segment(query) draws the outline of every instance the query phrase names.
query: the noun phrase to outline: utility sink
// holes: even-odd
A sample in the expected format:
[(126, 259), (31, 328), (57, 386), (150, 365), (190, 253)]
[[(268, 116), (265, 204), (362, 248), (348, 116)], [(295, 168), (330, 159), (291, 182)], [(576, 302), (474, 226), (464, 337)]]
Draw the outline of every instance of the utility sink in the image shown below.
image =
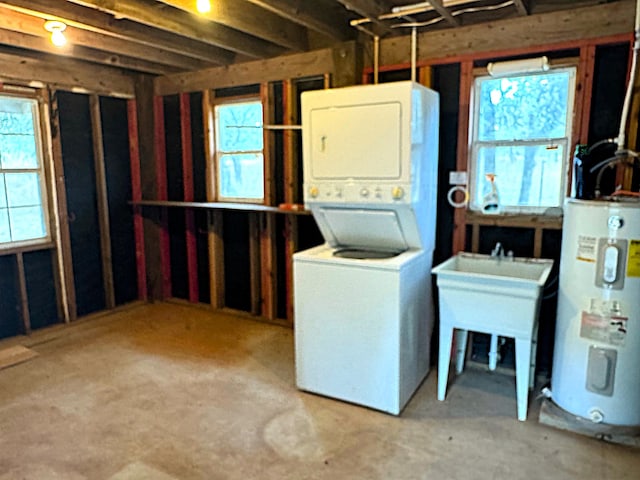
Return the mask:
[(514, 338), (516, 347), (516, 374), (518, 419), (526, 420), (528, 391), (534, 368), (538, 318), (543, 288), (553, 266), (553, 260), (542, 259), (499, 257), (477, 254), (461, 253), (431, 269), (437, 276), (440, 324), (440, 343), (438, 373), (438, 399), (444, 401), (448, 375), (453, 331), (459, 330), (462, 346), (458, 348), (458, 372), (462, 371), (463, 358), (466, 342), (466, 332), (470, 331)]

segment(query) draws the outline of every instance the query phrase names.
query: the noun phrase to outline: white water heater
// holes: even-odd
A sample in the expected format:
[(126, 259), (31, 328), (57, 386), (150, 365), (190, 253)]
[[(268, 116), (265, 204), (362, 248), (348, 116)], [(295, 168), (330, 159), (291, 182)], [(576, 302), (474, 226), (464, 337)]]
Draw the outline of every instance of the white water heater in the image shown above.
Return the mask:
[(569, 199), (565, 208), (560, 269), (557, 319), (552, 378), (552, 398), (557, 405), (569, 413), (600, 423), (621, 426), (640, 426), (640, 200), (594, 201)]

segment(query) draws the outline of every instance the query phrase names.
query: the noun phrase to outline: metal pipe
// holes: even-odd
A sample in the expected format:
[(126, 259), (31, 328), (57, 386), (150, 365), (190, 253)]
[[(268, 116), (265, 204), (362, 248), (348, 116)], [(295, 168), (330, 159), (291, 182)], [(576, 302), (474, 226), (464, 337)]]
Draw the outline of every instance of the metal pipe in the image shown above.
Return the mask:
[(414, 25), (411, 30), (411, 79), (414, 83), (416, 80), (416, 74), (417, 52), (417, 29)]
[(379, 65), (380, 43), (380, 38), (378, 35), (374, 35), (374, 50), (373, 54), (374, 58), (374, 84), (378, 84), (379, 76)]

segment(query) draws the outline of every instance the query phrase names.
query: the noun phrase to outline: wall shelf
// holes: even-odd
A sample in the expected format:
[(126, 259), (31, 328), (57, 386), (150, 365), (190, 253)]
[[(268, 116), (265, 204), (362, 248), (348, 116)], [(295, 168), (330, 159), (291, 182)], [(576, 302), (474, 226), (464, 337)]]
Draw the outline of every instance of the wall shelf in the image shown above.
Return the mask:
[(310, 211), (303, 209), (302, 205), (295, 204), (290, 208), (285, 208), (248, 203), (212, 202), (197, 202), (175, 201), (141, 200), (131, 201), (128, 203), (135, 206), (170, 207), (197, 208), (212, 210), (230, 210), (256, 212), (285, 214), (302, 215), (311, 215)]

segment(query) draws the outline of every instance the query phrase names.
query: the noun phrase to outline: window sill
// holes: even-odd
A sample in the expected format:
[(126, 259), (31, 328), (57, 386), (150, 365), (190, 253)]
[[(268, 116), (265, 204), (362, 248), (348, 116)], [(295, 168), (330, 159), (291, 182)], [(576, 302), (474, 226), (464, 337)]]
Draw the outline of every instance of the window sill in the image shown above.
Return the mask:
[(553, 229), (558, 230), (562, 229), (563, 215), (526, 214), (506, 213), (489, 215), (470, 210), (466, 211), (466, 223), (487, 226), (500, 226), (522, 228), (534, 228)]
[(0, 256), (12, 255), (20, 253), (26, 253), (34, 251), (45, 250), (51, 249), (55, 248), (55, 243), (49, 240), (45, 240), (47, 241), (37, 243), (35, 242), (25, 243), (14, 245), (0, 246)]

